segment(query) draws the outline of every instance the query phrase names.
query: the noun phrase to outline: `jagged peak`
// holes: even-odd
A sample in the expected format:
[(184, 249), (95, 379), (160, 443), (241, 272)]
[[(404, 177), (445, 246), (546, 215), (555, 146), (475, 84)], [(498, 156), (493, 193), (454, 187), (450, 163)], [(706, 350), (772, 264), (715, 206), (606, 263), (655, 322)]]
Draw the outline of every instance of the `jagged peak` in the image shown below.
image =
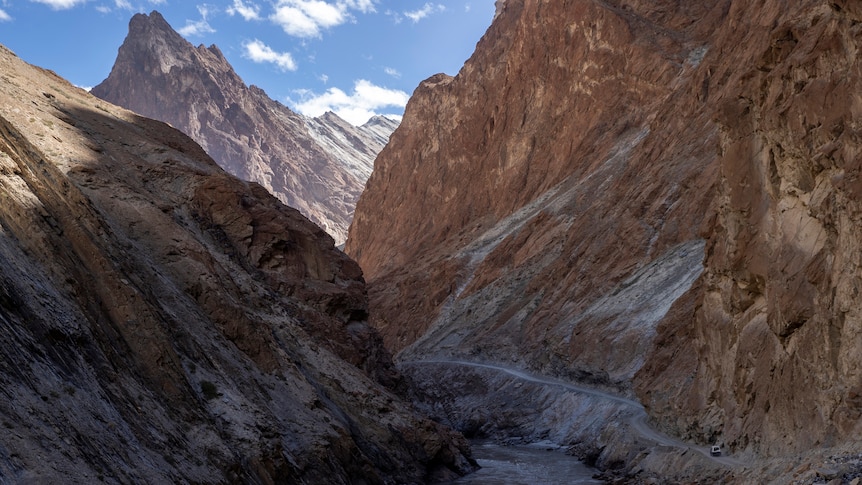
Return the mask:
[(141, 13), (136, 14), (130, 19), (128, 35), (120, 48), (114, 68), (122, 66), (133, 71), (159, 72), (163, 75), (168, 75), (174, 67), (200, 66), (210, 71), (214, 71), (232, 76), (237, 76), (221, 51), (214, 43), (207, 48), (203, 43), (195, 47), (175, 30), (171, 26), (159, 12), (154, 10), (148, 15)]
[[(159, 21), (159, 20), (167, 24), (167, 23), (162, 14), (156, 10), (152, 10), (154, 11), (151, 11), (150, 16), (149, 16), (152, 21)], [(141, 15), (146, 16), (146, 15), (141, 14)]]
[(331, 120), (340, 120), (344, 120), (334, 112), (330, 110), (329, 110), (319, 117), (319, 118)]
[(221, 60), (227, 61), (223, 53), (220, 49), (216, 44), (212, 44), (205, 50), (207, 50)]
[(137, 30), (156, 30), (169, 31), (173, 32), (172, 28), (162, 14), (155, 10), (153, 10), (149, 15), (142, 13), (137, 13), (131, 18), (129, 23), (130, 31)]
[(365, 124), (361, 125), (361, 127), (366, 129), (375, 127), (380, 126), (386, 127), (393, 131), (400, 123), (400, 121), (392, 118), (385, 115), (375, 115), (368, 120)]
[(392, 117), (385, 115), (373, 115), (365, 124), (370, 124), (374, 123), (383, 122), (398, 123), (398, 120), (392, 118)]
[(431, 87), (438, 85), (450, 83), (454, 78), (454, 77), (445, 73), (438, 73), (429, 77), (420, 83), (420, 85)]

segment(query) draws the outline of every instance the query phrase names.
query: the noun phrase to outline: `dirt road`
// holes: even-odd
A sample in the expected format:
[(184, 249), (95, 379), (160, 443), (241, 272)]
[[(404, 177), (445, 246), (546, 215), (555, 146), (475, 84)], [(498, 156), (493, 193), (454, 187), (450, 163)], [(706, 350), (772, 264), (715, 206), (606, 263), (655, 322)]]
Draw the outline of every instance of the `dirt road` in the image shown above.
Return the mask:
[(619, 403), (627, 407), (632, 413), (627, 423), (645, 439), (650, 440), (658, 444), (698, 452), (713, 461), (729, 467), (737, 467), (744, 466), (745, 462), (730, 456), (712, 456), (709, 451), (709, 447), (692, 445), (664, 434), (652, 428), (648, 422), (648, 416), (644, 408), (639, 402), (629, 399), (586, 387), (573, 384), (549, 377), (530, 374), (521, 370), (498, 365), (456, 360), (423, 360), (425, 361), (402, 362), (401, 365), (454, 365), (488, 369), (508, 374), (523, 380), (549, 386), (554, 386), (579, 393), (585, 394)]

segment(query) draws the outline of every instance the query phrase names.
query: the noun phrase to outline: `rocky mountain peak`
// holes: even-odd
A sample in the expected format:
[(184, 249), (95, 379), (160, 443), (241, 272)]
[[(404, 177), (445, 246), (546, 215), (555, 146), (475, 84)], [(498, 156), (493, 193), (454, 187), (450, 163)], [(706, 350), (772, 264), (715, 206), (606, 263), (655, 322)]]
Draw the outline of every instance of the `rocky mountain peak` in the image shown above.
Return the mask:
[(377, 124), (373, 131), (353, 126), (331, 113), (315, 120), (295, 113), (282, 104), (269, 98), (260, 87), (245, 85), (217, 46), (195, 47), (174, 31), (161, 15), (154, 11), (150, 15), (136, 14), (130, 22), (128, 35), (119, 50), (115, 64), (109, 76), (91, 91), (94, 95), (152, 118), (167, 122), (191, 136), (227, 171), (243, 179), (258, 182), (283, 202), (297, 209), (327, 231), (339, 244), (345, 240), (355, 204), (373, 165), (374, 159), (388, 139), (392, 124)]
[(365, 131), (375, 136), (382, 149), (388, 142), (391, 135), (399, 125), (399, 122), (385, 116), (378, 115), (369, 119), (361, 128)]
[(495, 0), (495, 10), (494, 19), (495, 19), (502, 13), (503, 9), (505, 6), (505, 0)]
[(161, 37), (169, 36), (173, 30), (160, 12), (153, 10), (149, 15), (142, 13), (138, 13), (132, 16), (129, 22), (129, 29), (130, 33), (134, 32), (136, 36), (140, 36), (142, 32), (158, 30), (162, 32)]
[(135, 14), (129, 22), (129, 34), (126, 45), (118, 50), (118, 62), (125, 64), (146, 62), (146, 68), (153, 69), (158, 68), (158, 72), (162, 74), (168, 74), (173, 66), (185, 66), (193, 59), (184, 47), (186, 43), (184, 38), (175, 32), (159, 12), (153, 11), (149, 16), (141, 13)]

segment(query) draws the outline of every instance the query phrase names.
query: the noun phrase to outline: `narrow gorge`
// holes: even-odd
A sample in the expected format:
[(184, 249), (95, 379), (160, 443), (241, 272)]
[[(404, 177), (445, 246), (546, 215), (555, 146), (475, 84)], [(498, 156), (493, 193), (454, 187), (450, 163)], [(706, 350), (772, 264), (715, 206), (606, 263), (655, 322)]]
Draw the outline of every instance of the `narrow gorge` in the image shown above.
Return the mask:
[[(858, 143), (860, 10), (853, 2), (799, 1), (788, 2), (572, 1), (499, 1), (497, 18), (458, 75), (429, 77), (413, 94), (401, 125), (378, 157), (351, 227), (345, 251), (360, 263), (368, 280), (372, 322), (416, 386), (426, 411), (470, 436), (556, 442), (622, 480), (805, 483), (858, 477), (862, 469), (859, 385), (860, 308), (857, 297), (859, 225), (855, 187)], [(630, 425), (618, 403), (525, 382), (504, 371), (538, 374), (642, 402), (652, 430), (689, 444), (671, 447)], [(721, 463), (691, 449), (718, 443), (734, 463)], [(493, 365), (497, 370), (459, 366), (457, 361)]]
[(596, 470), (595, 479), (609, 483), (858, 484), (862, 479), (862, 157), (862, 7), (850, 0), (651, 0), (497, 0), (493, 22), (457, 75), (434, 74), (417, 86), (399, 124), (379, 117), (358, 128), (330, 113), (317, 118), (302, 117), (241, 80), (218, 47), (192, 46), (157, 13), (134, 15), (110, 76), (90, 94), (0, 48), (0, 385), (0, 483), (233, 483), (386, 484), (455, 483), (478, 468), (472, 443), (522, 446), (568, 454)]

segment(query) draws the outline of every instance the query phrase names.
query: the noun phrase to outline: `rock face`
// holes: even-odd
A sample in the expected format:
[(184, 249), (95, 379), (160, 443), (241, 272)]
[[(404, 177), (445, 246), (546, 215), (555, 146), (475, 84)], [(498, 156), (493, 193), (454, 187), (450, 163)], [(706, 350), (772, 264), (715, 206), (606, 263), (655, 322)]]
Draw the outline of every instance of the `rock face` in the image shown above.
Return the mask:
[[(737, 448), (749, 448), (768, 456), (852, 443), (862, 435), (862, 307), (859, 300), (862, 234), (859, 150), (862, 74), (859, 58), (862, 11), (854, 2), (795, 2), (785, 5), (768, 5), (754, 11), (740, 2), (729, 9), (727, 22), (739, 25), (734, 41), (759, 46), (753, 56), (732, 70), (715, 66), (713, 75), (727, 76), (735, 94), (716, 100), (716, 122), (720, 128), (719, 183), (715, 195), (715, 214), (704, 230), (708, 237), (706, 267), (691, 310), (667, 321), (661, 333), (666, 345), (640, 379), (640, 390), (656, 414), (680, 435), (720, 437)], [(689, 352), (692, 358), (669, 359), (670, 352)]]
[(0, 347), (0, 482), (221, 483), (416, 483), (469, 470), (463, 438), (420, 416), (381, 383), (398, 385), (399, 379), (376, 334), (367, 324), (367, 301), (360, 267), (334, 247), (332, 238), (293, 209), (284, 206), (259, 185), (241, 181), (225, 173), (196, 143), (175, 129), (98, 100), (47, 71), (31, 67), (0, 46), (0, 331), (3, 343)]
[(192, 137), (227, 171), (243, 179), (260, 183), (284, 203), (297, 209), (332, 235), (338, 245), (344, 242), (356, 201), (370, 173), (375, 156), (383, 147), (397, 122), (383, 118), (374, 118), (362, 127), (356, 127), (330, 113), (315, 119), (299, 115), (267, 96), (265, 92), (255, 86), (247, 87), (216, 46), (196, 48), (176, 33), (159, 13), (154, 11), (150, 15), (138, 14), (130, 20), (128, 36), (119, 50), (117, 60), (108, 78), (91, 90), (94, 95), (148, 117), (168, 122)]
[[(716, 179), (718, 128), (681, 87), (701, 82), (698, 64), (707, 48), (706, 34), (721, 13), (721, 5), (674, 7), (642, 6), (635, 10), (593, 2), (509, 1), (501, 3), (498, 17), (457, 77), (437, 76), (423, 82), (411, 99), (403, 122), (377, 160), (375, 170), (359, 203), (346, 249), (361, 264), (370, 283), (374, 321), (391, 349), (415, 356), (443, 351), (506, 359), (513, 351), (538, 366), (550, 366), (625, 389), (648, 349), (659, 318), (702, 270), (702, 243), (697, 231), (707, 213)], [(609, 345), (621, 345), (632, 352), (609, 353), (601, 349)]]
[(730, 452), (762, 465), (734, 475), (746, 482), (758, 473), (799, 475), (781, 459), (817, 460), (818, 450), (853, 450), (860, 435), (859, 338), (862, 322), (858, 300), (860, 225), (857, 215), (858, 116), (860, 10), (853, 3), (806, 0), (755, 3), (732, 0), (701, 2), (616, 0), (611, 2), (511, 0), (497, 3), (497, 18), (457, 77), (433, 76), (417, 89), (398, 128), (376, 162), (374, 172), (359, 202), (345, 250), (361, 264), (369, 281), (372, 321), (402, 361), (457, 358), (505, 363), (638, 396), (661, 428), (696, 443), (724, 442)]

